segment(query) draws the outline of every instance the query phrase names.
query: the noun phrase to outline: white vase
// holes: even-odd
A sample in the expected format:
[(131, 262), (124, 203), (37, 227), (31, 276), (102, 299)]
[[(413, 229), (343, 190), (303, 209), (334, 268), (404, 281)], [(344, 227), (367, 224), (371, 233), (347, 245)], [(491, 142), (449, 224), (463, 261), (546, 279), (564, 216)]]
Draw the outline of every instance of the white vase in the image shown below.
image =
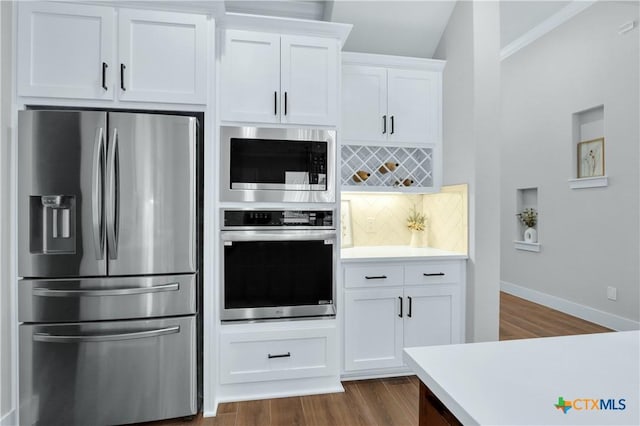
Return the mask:
[(411, 233), (410, 247), (421, 247), (422, 239), (422, 231), (412, 230)]
[(528, 243), (537, 243), (537, 232), (535, 228), (530, 227), (525, 230), (524, 235), (524, 241)]

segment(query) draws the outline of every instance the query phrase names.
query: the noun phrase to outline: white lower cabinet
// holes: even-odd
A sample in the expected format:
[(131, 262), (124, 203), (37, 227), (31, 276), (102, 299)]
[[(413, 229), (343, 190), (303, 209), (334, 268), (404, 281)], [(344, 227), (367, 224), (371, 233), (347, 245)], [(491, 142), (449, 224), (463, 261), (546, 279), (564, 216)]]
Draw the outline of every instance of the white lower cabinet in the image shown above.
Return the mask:
[(401, 263), (396, 262), (368, 264), (364, 263), (350, 263), (344, 266), (345, 305), (344, 324), (344, 370), (347, 375), (351, 373), (374, 375), (382, 372), (386, 373), (405, 368), (402, 353), (404, 347), (438, 345), (464, 342), (464, 260)]
[(460, 290), (458, 285), (439, 285), (435, 286), (424, 286), (408, 287), (404, 289), (404, 296), (406, 308), (404, 320), (404, 347), (410, 347), (461, 343), (460, 322), (461, 314), (460, 310), (461, 304)]
[(339, 363), (337, 339), (337, 329), (335, 320), (308, 320), (222, 325), (220, 333), (219, 347), (220, 377), (220, 401), (247, 399), (254, 399), (301, 394), (321, 393), (331, 387), (331, 391), (339, 391)]
[(402, 366), (403, 322), (399, 315), (399, 306), (401, 301), (402, 287), (394, 287), (396, 288), (351, 290), (345, 291), (345, 370), (365, 370), (377, 368), (388, 368)]

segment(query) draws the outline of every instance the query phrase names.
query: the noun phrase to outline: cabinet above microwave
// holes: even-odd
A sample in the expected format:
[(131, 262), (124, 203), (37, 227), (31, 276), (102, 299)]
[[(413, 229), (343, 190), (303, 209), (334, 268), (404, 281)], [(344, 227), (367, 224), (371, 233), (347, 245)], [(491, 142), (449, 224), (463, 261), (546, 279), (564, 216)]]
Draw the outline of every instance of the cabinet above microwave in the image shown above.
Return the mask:
[(221, 120), (228, 122), (242, 122), (323, 125), (336, 125), (338, 106), (339, 44), (338, 39), (234, 30), (224, 31), (223, 51), (221, 58)]

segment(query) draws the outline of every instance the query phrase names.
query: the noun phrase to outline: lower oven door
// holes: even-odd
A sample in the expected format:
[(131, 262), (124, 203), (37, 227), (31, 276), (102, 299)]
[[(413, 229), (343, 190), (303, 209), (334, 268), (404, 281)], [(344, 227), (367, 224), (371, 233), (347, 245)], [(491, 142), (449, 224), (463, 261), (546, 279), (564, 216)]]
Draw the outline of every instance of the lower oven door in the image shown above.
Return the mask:
[(335, 286), (335, 265), (337, 260), (335, 231), (223, 231), (221, 236), (223, 247), (223, 284), (221, 288), (221, 320), (246, 320), (303, 317), (335, 316), (334, 302)]
[(196, 317), (190, 316), (165, 319), (41, 325), (24, 324), (20, 326), (20, 425), (115, 425), (194, 415), (197, 411), (196, 378)]

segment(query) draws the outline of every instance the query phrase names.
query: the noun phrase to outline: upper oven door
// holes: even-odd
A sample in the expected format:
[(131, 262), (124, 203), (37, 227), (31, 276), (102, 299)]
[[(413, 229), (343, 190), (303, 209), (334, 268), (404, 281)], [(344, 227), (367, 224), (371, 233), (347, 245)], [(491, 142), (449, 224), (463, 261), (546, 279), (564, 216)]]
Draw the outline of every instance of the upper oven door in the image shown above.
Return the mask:
[(221, 131), (222, 150), (221, 179), (221, 191), (222, 201), (308, 202), (321, 202), (330, 203), (335, 201), (335, 131), (316, 129), (284, 129), (222, 126)]
[(223, 283), (221, 290), (221, 316), (223, 320), (259, 319), (312, 316), (326, 316), (335, 314), (333, 302), (335, 290), (334, 269), (336, 258), (336, 235), (334, 231), (222, 231), (223, 253)]

